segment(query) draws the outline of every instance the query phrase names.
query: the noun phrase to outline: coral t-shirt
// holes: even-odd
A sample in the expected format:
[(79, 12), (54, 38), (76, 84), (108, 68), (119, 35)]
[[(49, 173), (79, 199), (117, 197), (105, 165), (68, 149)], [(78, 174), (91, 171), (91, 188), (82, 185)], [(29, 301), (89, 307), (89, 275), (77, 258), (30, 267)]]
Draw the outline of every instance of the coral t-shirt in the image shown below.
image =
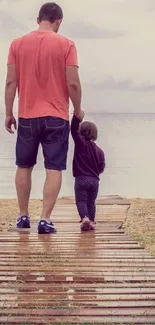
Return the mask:
[(19, 117), (26, 118), (32, 118), (50, 116), (59, 117), (68, 120), (69, 118), (69, 97), (66, 80), (66, 66), (78, 66), (76, 47), (72, 41), (52, 31), (43, 31), (37, 30), (13, 41), (10, 46), (8, 58), (8, 64), (15, 64), (16, 68), (19, 102), (18, 113)]

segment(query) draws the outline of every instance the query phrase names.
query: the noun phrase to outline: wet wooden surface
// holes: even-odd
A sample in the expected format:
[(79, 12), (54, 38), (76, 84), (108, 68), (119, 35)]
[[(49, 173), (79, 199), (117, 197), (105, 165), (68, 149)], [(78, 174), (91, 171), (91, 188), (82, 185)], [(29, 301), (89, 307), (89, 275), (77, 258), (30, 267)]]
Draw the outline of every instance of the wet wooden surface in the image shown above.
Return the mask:
[(125, 218), (128, 202), (121, 204), (97, 205), (97, 223), (95, 232), (81, 233), (79, 219), (73, 202), (66, 199), (65, 203), (60, 202), (55, 209), (53, 218), (58, 230), (57, 234), (47, 236), (37, 235), (37, 220), (34, 220), (33, 225), (30, 231), (19, 231), (12, 229), (5, 233), (0, 233), (0, 324), (24, 324), (28, 325), (37, 324), (92, 324), (96, 323), (105, 324), (135, 324), (155, 324), (155, 259), (137, 243), (119, 228)]

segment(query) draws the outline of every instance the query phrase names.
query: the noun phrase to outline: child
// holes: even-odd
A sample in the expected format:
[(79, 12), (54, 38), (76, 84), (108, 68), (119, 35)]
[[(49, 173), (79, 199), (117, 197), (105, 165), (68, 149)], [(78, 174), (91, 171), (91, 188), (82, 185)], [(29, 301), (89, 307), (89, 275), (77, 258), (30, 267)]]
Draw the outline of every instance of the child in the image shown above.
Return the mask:
[(99, 184), (99, 175), (104, 171), (105, 165), (105, 159), (104, 152), (94, 143), (97, 139), (98, 133), (97, 128), (95, 124), (91, 122), (84, 122), (80, 124), (80, 120), (74, 115), (72, 120), (71, 127), (71, 132), (75, 145), (74, 151), (73, 166), (73, 175), (75, 178), (75, 196), (77, 208), (82, 221), (81, 226), (81, 231), (95, 230), (95, 219), (96, 209), (95, 202), (98, 194)]

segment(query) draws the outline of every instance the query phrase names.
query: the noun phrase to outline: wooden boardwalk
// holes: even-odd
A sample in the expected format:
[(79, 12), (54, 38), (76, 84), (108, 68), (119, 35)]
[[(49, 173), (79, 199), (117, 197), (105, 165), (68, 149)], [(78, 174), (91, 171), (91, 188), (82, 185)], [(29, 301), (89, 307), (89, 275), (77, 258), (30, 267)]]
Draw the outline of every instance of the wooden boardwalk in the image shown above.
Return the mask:
[(105, 201), (99, 200), (97, 208), (97, 219), (96, 232), (81, 233), (79, 221), (75, 207), (72, 200), (61, 200), (55, 210), (55, 217), (58, 233), (51, 236), (44, 236), (36, 234), (37, 220), (33, 224), (31, 231), (18, 232), (14, 230), (0, 234), (0, 324), (19, 324), (23, 325), (42, 324), (64, 324), (68, 325), (75, 324), (123, 324), (155, 324), (155, 259), (132, 239), (126, 235), (119, 227), (125, 218), (128, 202), (122, 199), (112, 197)]

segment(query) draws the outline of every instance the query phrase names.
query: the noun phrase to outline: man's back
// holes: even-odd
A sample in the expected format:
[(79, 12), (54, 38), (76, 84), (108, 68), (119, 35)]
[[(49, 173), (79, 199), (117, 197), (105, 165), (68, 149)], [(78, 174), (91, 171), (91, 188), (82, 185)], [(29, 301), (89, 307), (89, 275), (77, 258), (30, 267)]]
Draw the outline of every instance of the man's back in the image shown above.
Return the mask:
[(28, 118), (32, 118), (46, 116), (53, 116), (60, 117), (66, 120), (68, 119), (69, 98), (66, 81), (66, 76), (65, 69), (67, 65), (77, 65), (77, 58), (74, 43), (52, 31), (43, 31), (37, 30), (26, 35), (12, 42), (9, 55), (8, 62), (10, 64), (16, 64), (19, 98), (19, 117)]

